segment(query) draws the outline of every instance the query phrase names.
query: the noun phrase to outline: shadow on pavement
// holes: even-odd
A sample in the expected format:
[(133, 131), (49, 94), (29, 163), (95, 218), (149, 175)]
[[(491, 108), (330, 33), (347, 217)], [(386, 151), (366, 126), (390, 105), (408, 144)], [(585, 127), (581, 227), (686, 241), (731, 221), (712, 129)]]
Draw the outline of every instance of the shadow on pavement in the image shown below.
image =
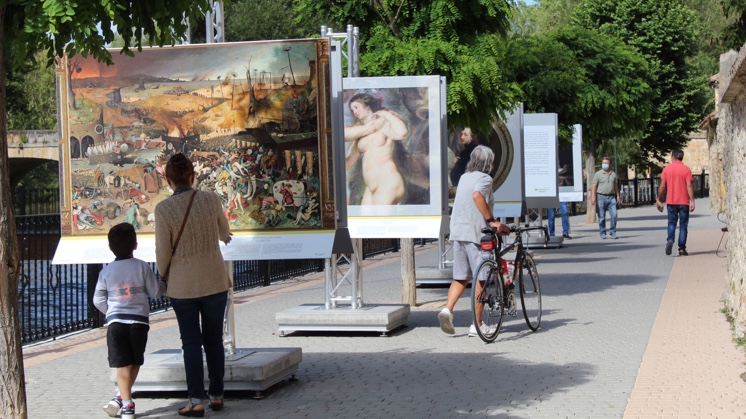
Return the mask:
[(572, 295), (601, 292), (615, 287), (626, 286), (638, 286), (642, 284), (650, 283), (660, 279), (660, 277), (651, 275), (645, 275), (609, 274), (598, 273), (577, 275), (579, 274), (554, 274), (542, 276), (541, 281), (542, 296), (555, 296)]
[[(628, 221), (660, 221), (665, 224), (667, 221), (667, 215), (665, 210), (663, 213), (659, 213), (654, 215), (634, 216), (624, 216), (623, 213), (618, 215), (619, 222)], [(710, 217), (713, 215), (697, 213), (695, 208), (695, 212), (690, 213), (690, 219), (697, 218)]]
[[(468, 416), (483, 417), (536, 413), (539, 404), (556, 397), (562, 397), (566, 391), (590, 381), (595, 374), (595, 368), (590, 364), (579, 362), (561, 364), (510, 359), (500, 354), (499, 343), (488, 345), (496, 353), (437, 353), (427, 350), (394, 349), (380, 352), (304, 352), (304, 359), (297, 374), (297, 381), (282, 381), (264, 392), (264, 400), (253, 400), (254, 392), (240, 391), (225, 391), (225, 407), (219, 415), (229, 417), (444, 417)], [(136, 398), (169, 399), (169, 405), (138, 412), (138, 417), (176, 417), (176, 411), (186, 404), (186, 392), (136, 392)], [(481, 342), (477, 342), (475, 337), (475, 345), (486, 346)], [(212, 414), (208, 408), (206, 415)]]

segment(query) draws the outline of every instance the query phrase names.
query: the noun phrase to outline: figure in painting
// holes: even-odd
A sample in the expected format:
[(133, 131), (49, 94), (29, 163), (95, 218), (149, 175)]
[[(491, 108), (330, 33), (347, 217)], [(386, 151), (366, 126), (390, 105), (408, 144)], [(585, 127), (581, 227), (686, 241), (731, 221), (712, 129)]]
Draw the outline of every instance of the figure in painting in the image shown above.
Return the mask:
[(459, 138), (461, 144), (464, 148), (455, 159), (455, 163), (450, 173), (450, 179), (453, 186), (457, 186), (461, 177), (466, 171), (467, 165), (470, 159), (471, 153), (479, 143), (475, 141), (475, 137), (470, 127), (464, 127), (461, 131)]
[(283, 196), (282, 202), (283, 206), (292, 206), (294, 214), (297, 210), (295, 203), (294, 196), (293, 192), (289, 183), (283, 183), (279, 193)]
[[(349, 172), (350, 200), (349, 205), (396, 205), (404, 199), (406, 191), (404, 178), (401, 171), (405, 153), (402, 143), (409, 133), (407, 125), (401, 116), (382, 107), (380, 100), (366, 93), (358, 93), (349, 100), (349, 107), (355, 121), (353, 125), (345, 128), (345, 141), (351, 143), (348, 149), (345, 165)], [(358, 198), (361, 190), (363, 196)], [(359, 181), (362, 176), (362, 185)]]

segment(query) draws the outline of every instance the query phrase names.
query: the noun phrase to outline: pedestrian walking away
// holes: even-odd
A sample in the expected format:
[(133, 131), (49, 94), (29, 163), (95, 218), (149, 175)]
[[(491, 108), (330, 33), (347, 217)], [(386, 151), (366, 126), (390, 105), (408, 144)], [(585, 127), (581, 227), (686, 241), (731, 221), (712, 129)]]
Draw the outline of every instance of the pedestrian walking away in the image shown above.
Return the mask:
[[(446, 307), (437, 315), (442, 331), (448, 334), (455, 334), (453, 323), (453, 309), (477, 270), (484, 258), (479, 243), (482, 235), (481, 229), (486, 226), (496, 227), (499, 234), (510, 234), (510, 228), (496, 220), (491, 213), (494, 201), (492, 191), (492, 178), (489, 174), (492, 168), (494, 157), (492, 150), (485, 146), (477, 146), (472, 153), (465, 172), (460, 178), (454, 202), (450, 223), (450, 239), (453, 244), (453, 281), (448, 291)], [(472, 324), (468, 336), (477, 336), (476, 327), (488, 327), (478, 318), (479, 325)], [(477, 281), (475, 293), (479, 294), (483, 281)]]
[[(193, 164), (187, 157), (180, 153), (171, 157), (166, 166), (166, 178), (174, 194), (156, 206), (156, 257), (158, 270), (167, 276), (168, 292), (176, 317), (181, 338), (189, 403), (177, 412), (180, 416), (203, 417), (205, 413), (205, 401), (209, 399), (209, 406), (215, 411), (223, 409), (225, 357), (222, 335), (224, 315), (231, 284), (218, 242), (230, 243), (231, 235), (227, 220), (223, 213), (220, 198), (212, 192), (198, 191), (192, 189), (195, 179)], [(204, 391), (203, 348), (208, 374), (209, 383), (208, 394)]]
[[(591, 195), (590, 201), (591, 205), (596, 207), (599, 227), (599, 231), (601, 239), (607, 239), (607, 233), (609, 238), (614, 239), (618, 238), (616, 229), (617, 223), (617, 208), (621, 203), (620, 195), (617, 180), (617, 174), (610, 169), (611, 159), (603, 156), (601, 168), (593, 177)], [(606, 228), (606, 214), (607, 210), (609, 214), (609, 229)]]
[(671, 153), (671, 164), (665, 167), (661, 175), (661, 181), (657, 196), (657, 205), (659, 205), (665, 192), (668, 219), (667, 228), (667, 240), (665, 250), (666, 255), (671, 255), (674, 242), (677, 222), (679, 226), (678, 253), (680, 257), (688, 255), (686, 245), (688, 229), (689, 215), (695, 208), (695, 201), (692, 183), (693, 176), (690, 168), (683, 164), (684, 152), (679, 149), (674, 149)]
[(116, 368), (117, 394), (102, 409), (111, 417), (119, 416), (123, 419), (135, 419), (135, 405), (132, 395), (132, 388), (143, 363), (149, 329), (149, 298), (159, 298), (167, 287), (163, 281), (158, 281), (149, 265), (143, 261), (132, 257), (137, 245), (136, 229), (129, 223), (121, 223), (111, 228), (108, 234), (109, 248), (117, 258), (101, 270), (94, 292), (93, 303), (106, 316), (108, 359), (110, 368)]

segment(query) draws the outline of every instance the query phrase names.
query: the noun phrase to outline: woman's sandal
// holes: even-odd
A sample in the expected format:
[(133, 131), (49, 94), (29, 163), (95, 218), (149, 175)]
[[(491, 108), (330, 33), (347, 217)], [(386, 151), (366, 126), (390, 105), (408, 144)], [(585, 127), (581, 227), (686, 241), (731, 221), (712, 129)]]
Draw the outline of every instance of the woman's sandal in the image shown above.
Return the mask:
[(212, 411), (219, 411), (223, 409), (224, 405), (224, 401), (222, 397), (218, 399), (210, 399), (209, 405)]
[[(200, 404), (195, 404), (190, 401), (188, 405), (183, 408), (178, 410), (178, 414), (181, 416), (192, 417), (204, 417), (205, 412), (204, 405)], [(197, 406), (201, 407), (201, 409), (196, 409)]]

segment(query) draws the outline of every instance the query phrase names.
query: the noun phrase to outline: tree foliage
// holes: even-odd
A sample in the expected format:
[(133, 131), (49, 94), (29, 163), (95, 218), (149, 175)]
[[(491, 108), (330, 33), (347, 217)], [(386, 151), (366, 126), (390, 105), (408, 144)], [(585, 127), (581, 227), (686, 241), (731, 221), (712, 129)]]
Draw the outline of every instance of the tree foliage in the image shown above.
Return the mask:
[(84, 56), (91, 55), (102, 62), (111, 63), (111, 56), (105, 46), (114, 40), (117, 30), (124, 44), (123, 49), (124, 54), (133, 55), (132, 48), (139, 50), (145, 45), (172, 45), (181, 40), (188, 29), (188, 22), (203, 16), (210, 6), (209, 0), (163, 0), (155, 1), (103, 0), (76, 2), (61, 0), (5, 0), (5, 28), (4, 29), (10, 57), (14, 65), (21, 66), (31, 59), (36, 51), (47, 51), (50, 62), (66, 50), (70, 56), (80, 53)]
[(341, 27), (349, 23), (360, 28), (361, 44), (360, 48), (361, 76), (441, 75), (447, 78), (448, 121), (451, 126), (470, 126), (487, 129), (497, 110), (504, 111), (514, 108), (519, 99), (515, 85), (507, 81), (498, 59), (501, 44), (508, 29), (512, 2), (505, 0), (355, 0), (344, 2), (324, 2), (313, 0), (296, 0), (297, 22), (319, 16), (329, 21), (328, 26)]
[(226, 2), (224, 6), (225, 16), (225, 39), (231, 42), (242, 41), (285, 39), (303, 38), (318, 35), (322, 24), (318, 17), (311, 17), (295, 23), (293, 12), (292, 14), (293, 0), (235, 0)]
[[(9, 130), (48, 130), (57, 128), (57, 110), (54, 69), (47, 66), (33, 63), (28, 63), (22, 67), (9, 73), (7, 85), (7, 114)], [(44, 53), (39, 53), (35, 56), (43, 61)]]
[(698, 32), (696, 14), (677, 0), (587, 0), (576, 7), (574, 22), (584, 28), (617, 37), (640, 52), (647, 61), (653, 74), (652, 86), (656, 94), (648, 127), (639, 138), (638, 145), (643, 154), (660, 159), (674, 148), (681, 148), (688, 140), (688, 134), (696, 128), (701, 118), (705, 116), (705, 104), (700, 87), (707, 81), (704, 76), (695, 74), (689, 60), (696, 52)]
[(725, 27), (720, 30), (717, 37), (719, 42), (726, 50), (731, 48), (739, 50), (746, 41), (746, 0), (720, 0), (723, 12), (727, 20)]
[(584, 0), (542, 0), (537, 3), (527, 4), (522, 1), (518, 4), (517, 12), (512, 20), (512, 31), (515, 35), (522, 36), (528, 36), (534, 34), (545, 34), (570, 25), (575, 7)]
[(582, 124), (584, 133), (584, 149), (594, 157), (598, 148), (604, 140), (631, 135), (643, 131), (651, 111), (652, 90), (650, 86), (651, 75), (649, 67), (639, 53), (616, 38), (576, 27), (568, 26), (544, 35), (516, 38), (508, 44), (505, 61), (509, 72), (522, 89), (526, 112), (552, 112), (558, 114), (558, 119), (567, 132), (573, 124)]

